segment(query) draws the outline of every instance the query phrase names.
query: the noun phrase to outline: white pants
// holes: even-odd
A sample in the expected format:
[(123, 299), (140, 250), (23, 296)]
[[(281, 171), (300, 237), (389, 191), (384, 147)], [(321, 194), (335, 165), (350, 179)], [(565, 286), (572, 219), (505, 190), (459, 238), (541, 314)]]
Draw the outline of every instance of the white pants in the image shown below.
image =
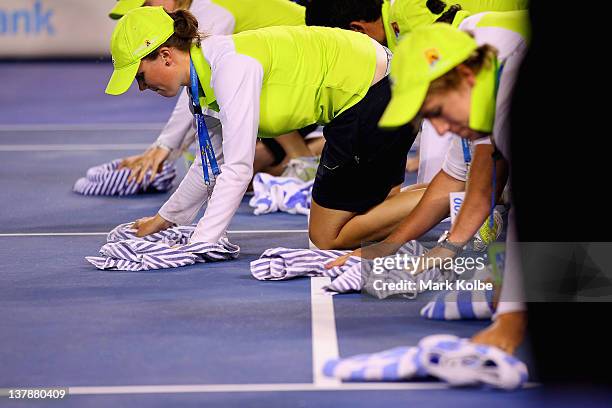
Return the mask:
[(501, 314), (526, 310), (522, 271), (520, 261), (520, 255), (516, 231), (514, 209), (512, 207), (508, 217), (508, 232), (506, 242), (506, 255), (501, 292), (498, 305), (493, 320)]

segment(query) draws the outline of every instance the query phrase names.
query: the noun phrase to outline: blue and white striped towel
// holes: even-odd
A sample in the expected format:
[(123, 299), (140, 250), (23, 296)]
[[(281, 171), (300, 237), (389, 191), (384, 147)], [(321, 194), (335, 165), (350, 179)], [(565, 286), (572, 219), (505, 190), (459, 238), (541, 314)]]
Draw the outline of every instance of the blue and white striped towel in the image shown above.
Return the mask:
[(388, 350), (371, 354), (363, 354), (341, 359), (328, 360), (324, 366), (323, 371), (326, 376), (337, 378), (343, 381), (350, 382), (383, 381), (401, 381), (424, 376), (425, 374), (420, 361), (419, 354), (420, 349), (416, 347), (398, 347)]
[(484, 385), (502, 389), (511, 390), (522, 387), (528, 380), (528, 369), (524, 363), (496, 347), (472, 343), (469, 339), (463, 339), (450, 335), (432, 335), (422, 339), (419, 343), (421, 363), (427, 373), (449, 383), (454, 386), (467, 386)]
[(135, 230), (131, 229), (131, 224), (122, 224), (111, 231), (106, 238), (108, 242), (100, 250), (101, 256), (92, 256), (86, 257), (87, 261), (93, 264), (96, 268), (104, 270), (143, 271), (185, 266), (197, 263), (229, 260), (237, 258), (240, 252), (240, 247), (231, 243), (224, 236), (216, 243), (188, 243), (189, 238), (193, 232), (195, 226), (179, 227), (173, 227), (163, 231), (140, 238), (135, 236)]
[(307, 215), (311, 206), (312, 187), (315, 180), (305, 182), (297, 178), (287, 177), (276, 177), (266, 173), (257, 173), (253, 179), (254, 196), (249, 200), (249, 205), (254, 208), (254, 215), (260, 215), (280, 211), (292, 214), (298, 214)]
[(161, 172), (158, 173), (152, 183), (150, 180), (150, 170), (145, 176), (142, 182), (138, 183), (134, 180), (128, 182), (131, 170), (126, 168), (118, 169), (121, 159), (117, 159), (107, 163), (88, 169), (86, 176), (77, 180), (73, 187), (74, 192), (84, 195), (109, 196), (125, 196), (148, 192), (165, 192), (171, 189), (173, 181), (176, 176), (176, 170), (173, 163), (166, 161), (163, 165)]
[(337, 257), (347, 254), (350, 251), (327, 250), (291, 249), (282, 247), (265, 250), (259, 259), (251, 262), (250, 266), (252, 275), (259, 280), (287, 280), (299, 277), (307, 277), (324, 276), (332, 278), (332, 283), (325, 290), (342, 293), (361, 290), (361, 258), (355, 257), (350, 257), (343, 266), (326, 269), (324, 265)]
[(153, 242), (163, 243), (170, 246), (181, 245), (186, 245), (188, 242), (196, 227), (195, 225), (181, 226), (174, 226), (162, 231), (142, 237), (136, 237), (136, 230), (132, 228), (133, 223), (124, 223), (116, 227), (108, 233), (107, 238), (108, 243), (135, 239)]
[(323, 372), (326, 376), (338, 378), (343, 381), (399, 381), (419, 378), (431, 375), (454, 386), (471, 386), (484, 385), (501, 389), (512, 390), (523, 386), (528, 381), (528, 371), (526, 365), (519, 360), (495, 347), (479, 345), (452, 335), (432, 335), (422, 339), (416, 347), (399, 347), (376, 353), (359, 355), (346, 358), (329, 360), (324, 364)]
[(455, 291), (441, 293), (433, 300), (429, 302), (421, 309), (420, 314), (427, 319), (438, 320), (483, 320), (490, 319), (494, 313), (493, 302), (493, 290), (476, 290), (472, 291), (464, 290), (457, 290)]
[[(454, 290), (440, 293), (436, 298), (429, 302), (421, 309), (420, 314), (427, 319), (438, 320), (486, 320), (492, 317), (495, 310), (493, 304), (494, 290)], [(484, 268), (476, 268), (471, 279), (473, 281), (492, 282), (495, 276), (492, 265), (488, 265)]]
[[(420, 293), (427, 291), (426, 284), (432, 284), (446, 282), (451, 282), (456, 279), (456, 275), (453, 271), (434, 268), (428, 269), (415, 276), (411, 274), (412, 268), (412, 259), (416, 262), (427, 251), (418, 241), (414, 240), (406, 243), (397, 251), (396, 255), (384, 258), (379, 260), (378, 271), (376, 269), (376, 265), (371, 262), (363, 263), (364, 268), (363, 275), (365, 278), (364, 291), (373, 296), (382, 299), (393, 296), (401, 296), (406, 298), (413, 299)], [(406, 264), (407, 269), (398, 268), (394, 266), (390, 268), (385, 267), (387, 258), (391, 258), (390, 265), (396, 265), (399, 258), (401, 264)]]
[[(350, 257), (343, 266), (326, 269), (324, 265), (340, 256), (347, 254), (350, 251), (326, 250), (292, 249), (280, 247), (266, 250), (257, 261), (251, 261), (251, 273), (257, 280), (286, 280), (298, 277), (307, 277), (322, 276), (332, 278), (332, 283), (325, 288), (327, 291), (341, 293), (365, 290), (369, 294), (379, 298), (406, 293), (405, 291), (377, 290), (378, 286), (374, 284), (375, 280), (381, 280), (385, 282), (396, 282), (400, 280), (413, 281), (418, 289), (420, 281), (431, 280), (435, 282), (454, 279), (454, 273), (432, 269), (414, 277), (408, 271), (386, 270), (379, 274), (372, 273), (372, 262), (358, 257)], [(425, 250), (423, 246), (416, 241), (410, 241), (400, 248), (398, 255), (418, 256), (423, 254)], [(423, 290), (410, 291), (410, 297), (414, 297)]]

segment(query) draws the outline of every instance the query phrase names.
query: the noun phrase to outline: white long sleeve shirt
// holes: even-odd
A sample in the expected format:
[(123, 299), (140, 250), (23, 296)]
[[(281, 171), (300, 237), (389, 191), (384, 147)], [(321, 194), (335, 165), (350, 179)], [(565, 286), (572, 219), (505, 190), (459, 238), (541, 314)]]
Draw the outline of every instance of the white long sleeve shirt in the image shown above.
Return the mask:
[[(194, 0), (189, 10), (198, 20), (199, 30), (207, 35), (230, 35), (241, 31), (261, 28), (276, 25), (293, 25), (304, 24), (304, 8), (296, 4), (283, 0)], [(169, 159), (174, 160), (195, 141), (195, 128), (192, 115), (189, 109), (189, 98), (186, 90), (183, 90), (169, 120), (155, 142), (170, 149), (171, 153)], [(217, 117), (215, 113), (209, 113), (212, 117)]]
[[(231, 36), (210, 36), (203, 40), (201, 48), (192, 49), (192, 59), (202, 85), (209, 98), (213, 92), (219, 109), (218, 119), (223, 129), (223, 136), (213, 136), (212, 141), (221, 169), (213, 188), (204, 184), (201, 159), (197, 159), (179, 187), (160, 211), (160, 215), (167, 220), (180, 224), (191, 222), (210, 194), (205, 212), (191, 238), (192, 242), (215, 242), (223, 235), (239, 205), (252, 176), (252, 169), (258, 132), (270, 135), (278, 135), (315, 123), (325, 124), (359, 102), (366, 94), (373, 80), (378, 63), (377, 44), (365, 35), (344, 30), (316, 27), (279, 27), (251, 31)], [(204, 63), (209, 68), (210, 79), (206, 78)], [(381, 58), (385, 65), (387, 57), (383, 50)], [(310, 63), (301, 63), (301, 58)]]

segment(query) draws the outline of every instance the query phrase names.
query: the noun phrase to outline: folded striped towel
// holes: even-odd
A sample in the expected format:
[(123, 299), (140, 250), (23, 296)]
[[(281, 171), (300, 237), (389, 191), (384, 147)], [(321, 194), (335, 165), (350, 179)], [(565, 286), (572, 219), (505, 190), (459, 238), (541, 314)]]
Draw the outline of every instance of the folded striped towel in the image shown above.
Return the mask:
[(307, 215), (311, 205), (312, 187), (315, 180), (305, 181), (291, 177), (275, 177), (266, 173), (257, 173), (253, 179), (254, 196), (249, 200), (249, 205), (254, 208), (254, 215), (266, 214), (279, 211), (295, 214)]
[(481, 320), (490, 319), (494, 313), (493, 302), (493, 290), (476, 290), (472, 291), (464, 290), (458, 290), (439, 294), (434, 300), (429, 302), (421, 309), (420, 314), (427, 319), (438, 320)]
[(231, 243), (224, 236), (216, 243), (188, 243), (189, 238), (193, 232), (194, 226), (173, 227), (163, 231), (140, 238), (135, 236), (135, 230), (131, 228), (132, 223), (119, 225), (108, 234), (107, 239), (108, 243), (100, 249), (101, 256), (89, 256), (84, 258), (100, 270), (142, 271), (181, 267), (197, 263), (229, 260), (237, 258), (240, 252), (240, 247)]
[(173, 181), (176, 176), (176, 170), (174, 164), (168, 161), (164, 163), (162, 169), (156, 176), (154, 180), (150, 180), (151, 171), (147, 172), (142, 182), (138, 183), (134, 180), (128, 182), (131, 170), (126, 168), (118, 169), (121, 159), (118, 159), (101, 165), (92, 167), (86, 172), (86, 176), (77, 180), (73, 187), (74, 192), (84, 195), (107, 196), (122, 196), (133, 195), (147, 192), (165, 192), (171, 189)]
[[(491, 318), (495, 310), (493, 304), (493, 300), (496, 290), (492, 290), (459, 290), (442, 292), (429, 302), (421, 309), (420, 314), (427, 319), (438, 320), (486, 320)], [(495, 281), (497, 273), (494, 264), (490, 264), (483, 268), (479, 268), (475, 269), (471, 280), (491, 283)]]
[(253, 277), (259, 280), (287, 280), (300, 277), (326, 276), (332, 278), (332, 283), (325, 288), (328, 291), (341, 293), (361, 290), (361, 258), (351, 256), (343, 266), (326, 269), (324, 265), (337, 257), (347, 254), (350, 251), (294, 249), (279, 247), (266, 250), (259, 259), (251, 262), (250, 266)]
[(162, 231), (142, 237), (136, 237), (136, 229), (133, 228), (133, 223), (125, 223), (119, 225), (109, 232), (107, 236), (107, 241), (108, 243), (134, 239), (135, 240), (142, 240), (152, 242), (164, 243), (170, 246), (187, 244), (196, 227), (195, 225), (179, 226), (174, 226)]
[[(431, 281), (435, 282), (454, 279), (454, 273), (450, 271), (441, 271), (437, 269), (431, 269), (414, 277), (408, 271), (398, 270), (376, 270), (374, 262), (356, 257), (350, 257), (343, 266), (326, 269), (324, 265), (340, 256), (347, 254), (350, 251), (324, 250), (294, 249), (280, 247), (266, 250), (258, 260), (250, 262), (252, 276), (259, 280), (286, 280), (298, 277), (331, 277), (333, 282), (324, 289), (330, 292), (344, 293), (363, 290), (371, 295), (381, 299), (390, 296), (407, 294), (412, 298), (425, 290), (420, 290), (420, 281)], [(410, 241), (400, 248), (397, 254), (409, 256), (418, 256), (424, 253), (424, 247), (416, 241)], [(390, 288), (403, 282), (413, 282), (412, 286), (415, 290), (396, 288)], [(386, 282), (393, 285), (380, 285)]]
[(370, 354), (363, 354), (346, 358), (328, 360), (324, 365), (323, 372), (326, 376), (338, 378), (343, 381), (400, 381), (432, 376), (444, 381), (453, 386), (473, 386), (484, 385), (496, 388), (511, 390), (522, 387), (528, 381), (528, 370), (523, 362), (495, 347), (476, 344), (452, 335), (432, 335), (424, 338), (415, 346), (398, 347), (388, 350)]

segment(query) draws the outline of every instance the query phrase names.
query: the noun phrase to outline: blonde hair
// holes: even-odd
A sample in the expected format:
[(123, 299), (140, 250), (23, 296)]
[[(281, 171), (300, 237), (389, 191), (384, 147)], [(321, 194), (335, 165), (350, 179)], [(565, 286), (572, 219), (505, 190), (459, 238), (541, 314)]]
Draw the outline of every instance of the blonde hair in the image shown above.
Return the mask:
[[(477, 75), (483, 68), (490, 68), (499, 51), (494, 47), (486, 44), (479, 47), (464, 61), (460, 65), (466, 66), (472, 70)], [(462, 76), (456, 66), (455, 68), (431, 82), (429, 89), (429, 93), (439, 93), (458, 88), (462, 80)]]
[(183, 9), (184, 10), (189, 10), (192, 4), (192, 0), (175, 0), (175, 10)]

